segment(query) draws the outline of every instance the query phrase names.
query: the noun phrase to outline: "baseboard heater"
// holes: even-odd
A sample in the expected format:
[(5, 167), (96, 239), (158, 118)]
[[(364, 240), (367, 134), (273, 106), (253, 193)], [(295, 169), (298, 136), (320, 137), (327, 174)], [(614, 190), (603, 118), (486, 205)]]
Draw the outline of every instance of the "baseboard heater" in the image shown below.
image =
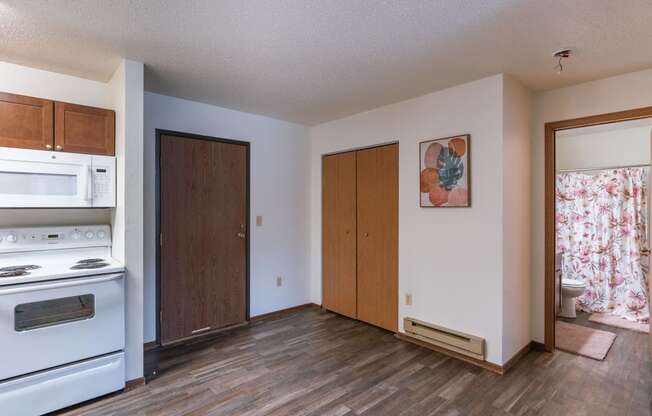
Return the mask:
[(404, 330), (406, 335), (427, 343), (473, 358), (484, 361), (485, 357), (484, 345), (485, 343), (483, 338), (478, 337), (411, 318), (404, 318)]

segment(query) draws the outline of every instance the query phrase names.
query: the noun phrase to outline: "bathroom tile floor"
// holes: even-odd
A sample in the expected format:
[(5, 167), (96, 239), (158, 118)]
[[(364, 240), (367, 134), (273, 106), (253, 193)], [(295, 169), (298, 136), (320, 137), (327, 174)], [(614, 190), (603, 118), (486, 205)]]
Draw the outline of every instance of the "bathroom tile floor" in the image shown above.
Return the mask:
[[(203, 343), (162, 352), (160, 358), (160, 376), (144, 386), (63, 412), (66, 416), (99, 415), (226, 415), (349, 416), (360, 415), (383, 416), (412, 416), (445, 415), (451, 416), (564, 415), (650, 415), (652, 399), (652, 367), (646, 334), (613, 330), (619, 335), (612, 350), (603, 362), (559, 351), (548, 353), (531, 351), (505, 375), (501, 376), (435, 352), (399, 340), (390, 332), (313, 307), (280, 318), (261, 321)], [(589, 318), (580, 316), (576, 322), (583, 322)]]

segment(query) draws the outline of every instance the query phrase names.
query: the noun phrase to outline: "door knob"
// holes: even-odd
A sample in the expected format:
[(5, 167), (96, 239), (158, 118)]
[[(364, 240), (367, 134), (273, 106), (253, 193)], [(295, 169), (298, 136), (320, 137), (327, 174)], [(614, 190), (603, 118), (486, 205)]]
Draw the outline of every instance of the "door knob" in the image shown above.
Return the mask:
[(364, 237), (369, 237), (369, 233), (367, 232), (365, 232), (364, 235)]
[(60, 145), (56, 145), (56, 150), (61, 150), (64, 148)]
[(52, 149), (52, 145), (48, 144), (44, 147), (47, 147), (45, 148), (49, 150)]
[(239, 232), (235, 235), (237, 235), (237, 237), (244, 239), (245, 237), (245, 233), (243, 232)]

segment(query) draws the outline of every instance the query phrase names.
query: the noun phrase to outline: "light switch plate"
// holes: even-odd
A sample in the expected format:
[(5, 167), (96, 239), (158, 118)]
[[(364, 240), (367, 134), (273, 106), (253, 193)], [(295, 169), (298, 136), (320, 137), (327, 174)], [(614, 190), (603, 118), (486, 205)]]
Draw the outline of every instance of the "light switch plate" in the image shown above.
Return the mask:
[(412, 305), (412, 294), (410, 293), (406, 293), (405, 296), (405, 304), (408, 305)]
[(276, 281), (276, 286), (278, 286), (278, 287), (282, 286), (282, 276), (277, 276)]
[(260, 216), (256, 216), (256, 226), (262, 226), (263, 222), (263, 217), (259, 215)]

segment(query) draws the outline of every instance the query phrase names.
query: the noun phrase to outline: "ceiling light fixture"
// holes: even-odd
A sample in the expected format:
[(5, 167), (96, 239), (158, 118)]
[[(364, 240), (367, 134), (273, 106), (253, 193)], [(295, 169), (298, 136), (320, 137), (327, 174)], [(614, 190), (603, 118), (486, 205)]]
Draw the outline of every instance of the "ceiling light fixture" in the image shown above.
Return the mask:
[(561, 74), (564, 68), (562, 64), (562, 60), (570, 57), (572, 53), (572, 49), (563, 49), (565, 50), (560, 50), (553, 53), (553, 57), (558, 59), (558, 63), (555, 67), (557, 74)]

